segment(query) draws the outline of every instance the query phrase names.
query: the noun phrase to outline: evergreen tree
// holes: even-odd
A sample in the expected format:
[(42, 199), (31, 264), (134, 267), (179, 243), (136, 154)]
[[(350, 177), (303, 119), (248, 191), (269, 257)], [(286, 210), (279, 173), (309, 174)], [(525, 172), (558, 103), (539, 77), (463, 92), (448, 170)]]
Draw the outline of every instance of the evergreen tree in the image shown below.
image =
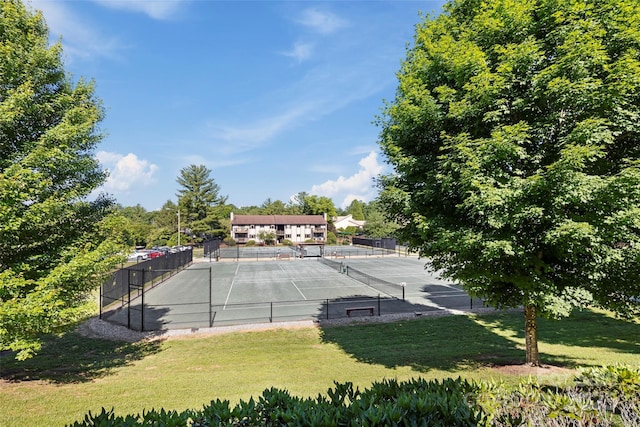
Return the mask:
[(181, 187), (178, 191), (177, 195), (180, 208), (186, 210), (187, 218), (184, 220), (193, 221), (202, 220), (206, 218), (208, 208), (217, 204), (222, 204), (226, 201), (226, 197), (220, 196), (220, 187), (210, 175), (212, 171), (204, 165), (191, 165), (180, 170), (180, 174), (177, 178), (177, 182)]

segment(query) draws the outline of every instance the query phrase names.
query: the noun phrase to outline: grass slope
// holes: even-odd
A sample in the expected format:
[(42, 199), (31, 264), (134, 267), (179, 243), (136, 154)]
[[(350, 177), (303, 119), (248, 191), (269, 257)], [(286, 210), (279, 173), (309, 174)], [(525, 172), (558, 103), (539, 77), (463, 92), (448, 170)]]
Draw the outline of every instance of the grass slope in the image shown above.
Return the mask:
[[(418, 376), (428, 378), (461, 377), (477, 379), (500, 379), (514, 384), (518, 378), (504, 376), (491, 368), (493, 364), (522, 363), (524, 357), (523, 318), (520, 312), (488, 315), (429, 318), (382, 324), (370, 324), (249, 332), (133, 344), (85, 338), (75, 333), (50, 338), (40, 355), (25, 362), (16, 362), (6, 356), (0, 358), (0, 426), (34, 425), (63, 425), (83, 418), (87, 411), (98, 412), (101, 407), (114, 408), (117, 414), (136, 413), (153, 408), (177, 409), (200, 408), (213, 399), (246, 400), (272, 386), (289, 390), (293, 395), (314, 396), (325, 391), (335, 382), (351, 382), (363, 388), (382, 378), (406, 379)], [(544, 362), (569, 368), (622, 363), (640, 367), (640, 345), (637, 340), (640, 329), (637, 323), (618, 320), (603, 312), (588, 311), (558, 322), (539, 321), (540, 352)], [(561, 382), (562, 376), (546, 379)]]

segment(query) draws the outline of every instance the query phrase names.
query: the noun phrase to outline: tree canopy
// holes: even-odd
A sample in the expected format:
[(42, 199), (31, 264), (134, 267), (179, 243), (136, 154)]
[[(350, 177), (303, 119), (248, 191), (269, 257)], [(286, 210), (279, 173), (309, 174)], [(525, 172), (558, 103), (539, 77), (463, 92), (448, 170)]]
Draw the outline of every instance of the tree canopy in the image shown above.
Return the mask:
[(538, 365), (536, 314), (554, 317), (568, 314), (572, 307), (594, 303), (626, 314), (637, 313), (640, 293), (640, 17), (640, 4), (635, 0), (499, 0), (493, 1), (455, 0), (445, 5), (442, 15), (426, 18), (417, 26), (414, 41), (399, 72), (396, 98), (387, 104), (380, 120), (380, 144), (395, 172), (381, 179), (382, 197), (387, 212), (404, 226), (398, 234), (445, 276), (461, 282), (469, 292), (498, 307), (524, 306), (527, 362)]
[(396, 231), (398, 227), (397, 223), (390, 221), (385, 215), (382, 204), (377, 200), (372, 200), (366, 207), (366, 221), (363, 227), (363, 231), (366, 236), (372, 238), (379, 238), (392, 237), (396, 235)]
[(0, 350), (9, 349), (16, 351), (18, 359), (28, 357), (39, 348), (38, 336), (61, 328), (78, 319), (85, 311), (89, 291), (98, 285), (100, 274), (110, 268), (118, 258), (115, 254), (123, 249), (116, 244), (122, 237), (117, 230), (120, 219), (105, 219), (113, 201), (103, 196), (91, 201), (89, 196), (106, 178), (93, 154), (93, 150), (102, 137), (97, 126), (104, 116), (101, 103), (94, 95), (94, 84), (83, 80), (73, 82), (63, 69), (61, 43), (49, 46), (48, 29), (41, 14), (30, 11), (18, 0), (0, 2), (0, 178)]
[(220, 187), (211, 176), (211, 170), (204, 165), (190, 165), (180, 170), (180, 175), (175, 179), (180, 186), (177, 194), (179, 207), (186, 211), (188, 219), (193, 221), (202, 220), (207, 217), (207, 209), (213, 205), (222, 204), (226, 201), (226, 197), (220, 196)]
[(350, 204), (346, 210), (347, 214), (351, 214), (353, 219), (356, 220), (364, 220), (365, 218), (363, 207), (365, 206), (365, 202), (354, 199)]

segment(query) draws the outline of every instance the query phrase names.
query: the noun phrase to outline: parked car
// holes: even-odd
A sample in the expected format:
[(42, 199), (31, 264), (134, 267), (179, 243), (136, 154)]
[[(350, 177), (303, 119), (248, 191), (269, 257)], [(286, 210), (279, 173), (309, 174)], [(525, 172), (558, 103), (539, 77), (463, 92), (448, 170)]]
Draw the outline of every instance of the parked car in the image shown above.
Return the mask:
[(128, 255), (127, 260), (128, 261), (140, 261), (149, 259), (149, 255), (147, 251), (141, 250), (137, 250), (132, 253), (132, 254)]
[(170, 248), (167, 246), (161, 246), (157, 247), (158, 246), (154, 247), (151, 249), (157, 251), (161, 252), (166, 255), (166, 254), (170, 253)]
[(159, 257), (164, 256), (164, 253), (160, 251), (156, 250), (147, 250), (144, 252), (147, 252), (150, 259), (158, 258)]

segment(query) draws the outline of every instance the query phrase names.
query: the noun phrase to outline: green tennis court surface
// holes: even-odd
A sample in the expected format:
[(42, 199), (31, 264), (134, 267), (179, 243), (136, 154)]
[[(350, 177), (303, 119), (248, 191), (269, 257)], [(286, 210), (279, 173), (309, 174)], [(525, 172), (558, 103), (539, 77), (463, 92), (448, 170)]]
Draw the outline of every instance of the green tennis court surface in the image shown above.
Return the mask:
[[(419, 313), (436, 310), (464, 310), (482, 305), (480, 301), (472, 301), (461, 287), (440, 279), (424, 270), (424, 261), (411, 257), (383, 257), (379, 258), (347, 259), (336, 258), (326, 265), (316, 258), (260, 261), (196, 263), (155, 288), (145, 291), (144, 298), (137, 297), (131, 305), (108, 315), (107, 320), (127, 325), (134, 329), (147, 331), (169, 329), (199, 328), (246, 323), (258, 323), (310, 319), (333, 319), (337, 318), (411, 312)], [(356, 271), (363, 272), (376, 279), (358, 278)]]

